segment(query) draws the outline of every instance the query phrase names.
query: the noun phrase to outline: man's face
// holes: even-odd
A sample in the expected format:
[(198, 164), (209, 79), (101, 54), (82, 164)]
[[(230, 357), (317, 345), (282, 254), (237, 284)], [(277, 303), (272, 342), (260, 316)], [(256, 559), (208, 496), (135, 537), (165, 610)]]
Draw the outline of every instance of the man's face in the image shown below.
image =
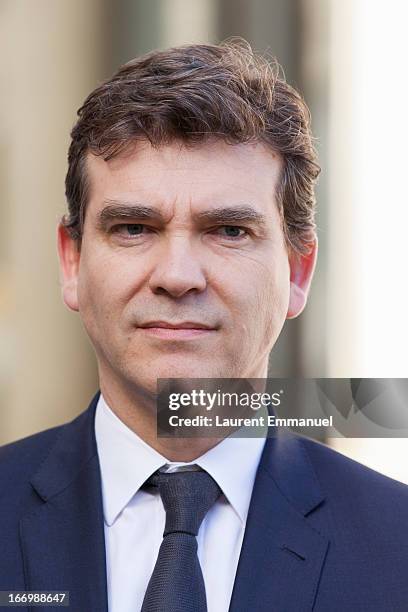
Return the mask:
[(63, 228), (59, 227), (59, 242), (65, 303), (73, 310), (78, 310), (97, 354), (101, 380), (155, 392), (157, 378), (265, 377), (269, 353), (279, 335), (286, 316), (295, 316), (303, 308), (314, 265), (315, 251), (307, 258), (289, 258), (275, 196), (282, 160), (262, 144), (228, 145), (219, 140), (187, 148), (177, 142), (154, 149), (147, 143), (139, 144), (132, 150), (107, 162), (89, 153), (87, 161), (90, 189), (80, 254)]

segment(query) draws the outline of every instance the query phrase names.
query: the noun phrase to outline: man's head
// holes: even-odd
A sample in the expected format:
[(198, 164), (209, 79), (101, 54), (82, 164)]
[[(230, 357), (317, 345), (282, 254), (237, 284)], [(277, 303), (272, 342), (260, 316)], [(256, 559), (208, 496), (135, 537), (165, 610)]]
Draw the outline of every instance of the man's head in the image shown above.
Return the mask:
[[(299, 315), (305, 304), (315, 262), (314, 183), (319, 171), (312, 145), (307, 108), (299, 95), (279, 77), (276, 67), (253, 55), (249, 47), (241, 43), (216, 46), (194, 45), (150, 54), (124, 65), (112, 79), (95, 89), (79, 111), (79, 119), (72, 132), (66, 188), (69, 213), (59, 227), (59, 246), (62, 268), (64, 300), (69, 307), (79, 311), (96, 351), (101, 375), (119, 384), (154, 390), (157, 377), (265, 377), (267, 359), (286, 318)], [(163, 329), (166, 325), (193, 329)]]

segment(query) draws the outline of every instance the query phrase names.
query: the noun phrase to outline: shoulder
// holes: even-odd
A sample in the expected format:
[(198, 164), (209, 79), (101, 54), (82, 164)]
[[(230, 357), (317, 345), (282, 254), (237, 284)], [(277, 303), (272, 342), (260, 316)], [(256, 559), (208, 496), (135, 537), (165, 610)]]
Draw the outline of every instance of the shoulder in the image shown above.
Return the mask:
[(327, 538), (328, 550), (315, 609), (358, 610), (404, 610), (408, 595), (406, 576), (408, 569), (408, 486), (373, 470), (320, 443), (296, 435), (295, 444), (303, 457), (302, 462), (308, 464), (322, 493), (320, 504), (307, 517), (309, 525), (316, 531)]
[[(3, 495), (7, 497), (18, 488), (19, 484), (28, 483), (50, 456), (51, 466), (56, 472), (64, 466), (73, 466), (72, 470), (83, 461), (93, 453), (94, 449), (92, 445), (93, 439), (94, 416), (100, 393), (98, 391), (87, 408), (71, 421), (58, 426), (53, 427), (0, 447), (0, 501)], [(59, 450), (56, 454), (55, 449)]]
[(345, 520), (349, 528), (358, 528), (361, 533), (370, 531), (374, 532), (378, 529), (383, 533), (389, 531), (396, 532), (401, 529), (408, 527), (408, 486), (402, 483), (377, 472), (347, 457), (325, 445), (306, 438), (298, 437), (299, 442), (312, 466), (321, 487), (331, 508), (331, 512), (343, 529)]
[(51, 428), (0, 447), (0, 499), (3, 494), (7, 495), (11, 490), (15, 490), (19, 483), (27, 482), (45, 460), (56, 441), (66, 426), (67, 425), (63, 425)]
[(326, 484), (334, 486), (345, 486), (349, 487), (356, 486), (362, 487), (369, 489), (377, 489), (386, 490), (404, 496), (408, 496), (408, 486), (402, 483), (384, 475), (334, 450), (325, 444), (298, 435), (297, 439), (304, 450), (308, 458), (319, 476)]

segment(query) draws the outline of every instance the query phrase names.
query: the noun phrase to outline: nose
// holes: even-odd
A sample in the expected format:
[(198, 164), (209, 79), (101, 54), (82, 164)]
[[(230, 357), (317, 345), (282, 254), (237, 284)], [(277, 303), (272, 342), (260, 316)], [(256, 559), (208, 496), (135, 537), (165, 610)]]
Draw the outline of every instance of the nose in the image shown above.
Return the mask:
[(166, 294), (174, 298), (180, 298), (190, 293), (199, 293), (205, 290), (207, 283), (202, 264), (199, 257), (199, 245), (193, 246), (188, 238), (184, 236), (174, 236), (168, 240), (158, 256), (158, 259), (149, 280), (150, 289), (156, 294)]

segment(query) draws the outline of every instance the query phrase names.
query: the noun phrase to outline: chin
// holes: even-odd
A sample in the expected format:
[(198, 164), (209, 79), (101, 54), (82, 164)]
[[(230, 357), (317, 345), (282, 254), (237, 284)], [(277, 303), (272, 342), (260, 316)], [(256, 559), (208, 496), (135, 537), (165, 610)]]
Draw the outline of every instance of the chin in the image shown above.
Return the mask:
[(161, 369), (156, 378), (178, 378), (182, 379), (207, 378), (218, 378), (220, 375), (214, 367), (214, 365), (207, 364), (193, 364), (174, 364), (170, 367)]
[[(146, 376), (146, 383), (148, 380), (148, 386), (151, 390), (156, 385), (157, 379), (171, 379), (178, 378), (182, 379), (219, 378), (223, 376), (222, 371), (222, 367), (217, 367), (217, 363), (196, 359), (191, 359), (191, 355), (189, 359), (173, 359), (166, 363), (157, 364), (153, 373), (151, 369), (145, 372)], [(226, 372), (224, 375), (229, 376)]]

